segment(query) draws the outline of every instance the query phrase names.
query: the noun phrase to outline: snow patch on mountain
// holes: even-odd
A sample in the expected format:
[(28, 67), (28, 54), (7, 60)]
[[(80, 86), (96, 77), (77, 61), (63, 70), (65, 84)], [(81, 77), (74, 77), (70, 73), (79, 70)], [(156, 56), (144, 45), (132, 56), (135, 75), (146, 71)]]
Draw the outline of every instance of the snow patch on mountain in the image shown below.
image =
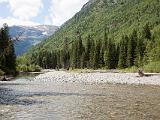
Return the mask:
[(49, 37), (49, 36), (53, 35), (56, 30), (58, 30), (58, 27), (57, 26), (47, 25), (40, 25), (36, 26), (11, 26), (10, 29), (10, 33), (11, 37), (15, 37), (16, 36), (20, 33), (22, 33), (22, 34), (19, 41), (15, 44), (15, 48), (16, 54), (17, 56), (21, 55), (27, 51), (27, 50), (33, 46), (38, 44)]

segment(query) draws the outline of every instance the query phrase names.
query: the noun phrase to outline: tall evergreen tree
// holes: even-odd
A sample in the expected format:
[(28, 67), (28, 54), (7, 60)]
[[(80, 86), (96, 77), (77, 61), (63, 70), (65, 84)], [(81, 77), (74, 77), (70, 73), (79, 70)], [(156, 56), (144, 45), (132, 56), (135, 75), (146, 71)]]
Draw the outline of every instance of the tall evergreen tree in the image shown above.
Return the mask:
[(134, 30), (130, 37), (129, 42), (128, 40), (128, 45), (127, 58), (127, 66), (130, 67), (134, 66), (134, 62), (136, 57), (136, 46), (138, 38), (137, 33), (137, 32), (138, 31)]
[(142, 35), (143, 33), (143, 38), (150, 40), (152, 35), (151, 32), (150, 28), (148, 23), (144, 26), (143, 31)]
[(143, 60), (145, 52), (146, 47), (142, 38), (140, 39), (138, 39), (136, 48), (136, 52), (135, 50), (136, 54), (135, 65), (138, 67), (143, 66)]
[(94, 66), (94, 69), (96, 69), (100, 67), (100, 56), (101, 48), (101, 44), (100, 40), (96, 42), (95, 52), (94, 57), (94, 64), (93, 62)]
[(78, 45), (76, 40), (75, 42), (72, 43), (71, 52), (70, 51), (71, 55), (71, 64), (72, 68), (77, 68), (77, 65), (78, 61), (77, 63), (78, 59), (77, 48)]
[(78, 37), (77, 46), (77, 50), (76, 48), (77, 52), (77, 68), (80, 68), (81, 66), (81, 58), (84, 51), (84, 47), (82, 41), (81, 35), (79, 31), (77, 31), (77, 39)]
[(114, 43), (113, 44), (113, 40), (112, 42), (110, 38), (109, 37), (108, 44), (108, 45), (105, 50), (104, 54), (104, 58), (105, 66), (107, 69), (113, 69), (117, 66), (116, 63), (117, 63), (116, 60), (116, 47)]
[(1, 69), (7, 74), (15, 74), (16, 72), (16, 57), (14, 49), (14, 44), (10, 37), (9, 33), (9, 29), (7, 24), (4, 24), (0, 31), (0, 69)]
[(86, 52), (84, 51), (81, 57), (81, 69), (83, 69), (87, 67), (86, 56)]
[(68, 38), (65, 38), (64, 42), (63, 53), (63, 65), (64, 69), (69, 68), (69, 49), (68, 42)]
[(88, 35), (86, 46), (85, 54), (86, 66), (87, 67), (89, 68), (90, 64), (89, 66), (89, 61), (91, 56), (90, 56), (92, 45), (92, 40), (91, 35)]
[(105, 67), (105, 63), (104, 58), (105, 54), (104, 56), (105, 52), (105, 51), (108, 46), (108, 37), (109, 29), (108, 31), (105, 27), (104, 32), (104, 38), (102, 42), (100, 54), (100, 65), (101, 67)]
[(94, 62), (95, 50), (96, 50), (95, 45), (95, 41), (93, 39), (91, 42), (91, 48), (90, 57), (89, 64), (90, 68), (94, 68)]
[(119, 56), (119, 60), (118, 64), (119, 68), (126, 68), (127, 66), (127, 60), (126, 62), (127, 58), (127, 47), (128, 43), (127, 45), (128, 40), (128, 36), (122, 36), (122, 39), (120, 43), (120, 47)]

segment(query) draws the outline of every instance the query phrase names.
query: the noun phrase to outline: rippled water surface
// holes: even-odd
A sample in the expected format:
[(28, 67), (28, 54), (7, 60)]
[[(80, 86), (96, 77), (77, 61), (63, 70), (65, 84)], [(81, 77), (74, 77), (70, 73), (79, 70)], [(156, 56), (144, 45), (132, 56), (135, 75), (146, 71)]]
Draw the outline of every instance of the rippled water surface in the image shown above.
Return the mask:
[(45, 82), (41, 82), (33, 81), (33, 77), (25, 78), (19, 78), (14, 81), (6, 82), (0, 82), (0, 120), (160, 120), (160, 87), (158, 86), (131, 85), (109, 84), (96, 84), (74, 83), (65, 83)]

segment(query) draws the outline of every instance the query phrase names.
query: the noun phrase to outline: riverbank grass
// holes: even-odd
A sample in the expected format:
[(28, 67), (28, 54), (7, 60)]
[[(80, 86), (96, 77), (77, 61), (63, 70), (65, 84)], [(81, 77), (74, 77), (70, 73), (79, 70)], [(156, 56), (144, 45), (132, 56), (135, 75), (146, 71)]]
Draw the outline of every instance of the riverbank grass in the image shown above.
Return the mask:
[(149, 64), (144, 66), (144, 68), (145, 72), (154, 73), (160, 73), (160, 62), (153, 62), (149, 63)]

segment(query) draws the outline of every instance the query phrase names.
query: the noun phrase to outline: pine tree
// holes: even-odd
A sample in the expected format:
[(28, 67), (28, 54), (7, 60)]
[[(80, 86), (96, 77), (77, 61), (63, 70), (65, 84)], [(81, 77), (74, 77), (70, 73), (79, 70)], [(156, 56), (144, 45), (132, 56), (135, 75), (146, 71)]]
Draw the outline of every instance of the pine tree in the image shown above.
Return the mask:
[(134, 62), (136, 57), (136, 45), (138, 37), (137, 35), (137, 31), (135, 30), (134, 30), (130, 37), (129, 42), (128, 40), (128, 45), (127, 58), (127, 66), (130, 67), (134, 66)]
[(136, 54), (135, 65), (138, 67), (143, 66), (143, 60), (145, 52), (145, 49), (146, 47), (144, 43), (143, 39), (138, 39), (136, 48), (136, 52), (135, 50)]
[(128, 36), (122, 36), (122, 39), (120, 43), (120, 47), (119, 56), (119, 60), (118, 64), (119, 68), (126, 68), (127, 66), (127, 60), (126, 62), (127, 58), (127, 48)]
[[(116, 49), (115, 47), (116, 52), (115, 57), (115, 65), (116, 63), (115, 68), (119, 67), (118, 66), (120, 53), (120, 44), (116, 44)], [(126, 53), (127, 53), (127, 52), (126, 51)]]
[(80, 68), (81, 66), (81, 58), (84, 51), (84, 49), (81, 36), (79, 31), (77, 31), (77, 39), (78, 37), (77, 46), (77, 50), (76, 48), (77, 52), (77, 68)]
[(104, 57), (105, 68), (108, 69), (108, 50), (105, 50), (104, 52), (104, 56), (103, 59)]
[(87, 64), (86, 59), (86, 52), (83, 52), (82, 56), (81, 57), (81, 69), (82, 69), (86, 68)]
[(108, 40), (108, 45), (105, 50), (104, 54), (104, 58), (105, 66), (107, 69), (113, 69), (117, 66), (116, 63), (116, 48), (115, 44), (111, 41), (111, 39)]
[(93, 39), (91, 42), (91, 50), (90, 55), (89, 66), (90, 68), (94, 68), (94, 60), (95, 52), (96, 48), (95, 50), (95, 43)]
[(64, 69), (68, 69), (69, 67), (69, 49), (68, 42), (68, 38), (65, 38), (64, 42), (63, 53), (63, 65)]
[(77, 68), (78, 61), (77, 63), (78, 59), (77, 48), (78, 44), (76, 40), (75, 42), (72, 43), (71, 52), (70, 51), (71, 55), (71, 63), (72, 69)]
[[(154, 43), (151, 41), (147, 41), (145, 44), (145, 48), (144, 52), (143, 63), (145, 64), (149, 64), (147, 63), (151, 62), (150, 57), (151, 55), (152, 57), (151, 52), (152, 51), (154, 47)], [(153, 54), (153, 53), (152, 52), (152, 54)]]
[(143, 31), (143, 38), (150, 40), (151, 40), (151, 36), (152, 36), (150, 28), (148, 23), (144, 26)]
[(113, 41), (112, 43), (111, 48), (111, 62), (110, 69), (115, 69), (117, 66), (117, 56), (116, 58), (117, 53), (116, 49), (116, 45)]
[(14, 49), (14, 44), (9, 35), (9, 29), (7, 24), (4, 24), (0, 31), (0, 45), (1, 43), (0, 48), (0, 69), (1, 69), (7, 74), (15, 74), (16, 72), (16, 57)]
[(108, 35), (109, 31), (108, 34), (106, 28), (105, 27), (104, 34), (104, 45), (105, 47), (108, 46)]
[(5, 57), (6, 63), (5, 67), (9, 69), (11, 72), (11, 73), (15, 74), (16, 70), (16, 57), (13, 43), (10, 43), (10, 45), (8, 53)]
[(88, 67), (89, 69), (90, 64), (89, 66), (90, 55), (92, 46), (91, 42), (92, 44), (92, 39), (90, 35), (88, 35), (86, 46), (86, 48), (85, 52), (86, 50), (85, 55), (86, 67)]
[(106, 47), (108, 47), (108, 36), (109, 30), (108, 33), (105, 27), (104, 32), (104, 40), (102, 41), (100, 55), (100, 67), (105, 67), (105, 63), (104, 58), (105, 54), (104, 56)]
[(60, 67), (61, 68), (60, 55), (60, 51), (58, 51), (60, 50), (56, 51), (56, 55), (57, 61), (56, 69), (58, 69), (58, 71)]
[(100, 68), (100, 57), (101, 59), (100, 54), (101, 48), (101, 44), (100, 40), (96, 42), (95, 52), (94, 57), (94, 64), (93, 62), (94, 66), (94, 69)]

